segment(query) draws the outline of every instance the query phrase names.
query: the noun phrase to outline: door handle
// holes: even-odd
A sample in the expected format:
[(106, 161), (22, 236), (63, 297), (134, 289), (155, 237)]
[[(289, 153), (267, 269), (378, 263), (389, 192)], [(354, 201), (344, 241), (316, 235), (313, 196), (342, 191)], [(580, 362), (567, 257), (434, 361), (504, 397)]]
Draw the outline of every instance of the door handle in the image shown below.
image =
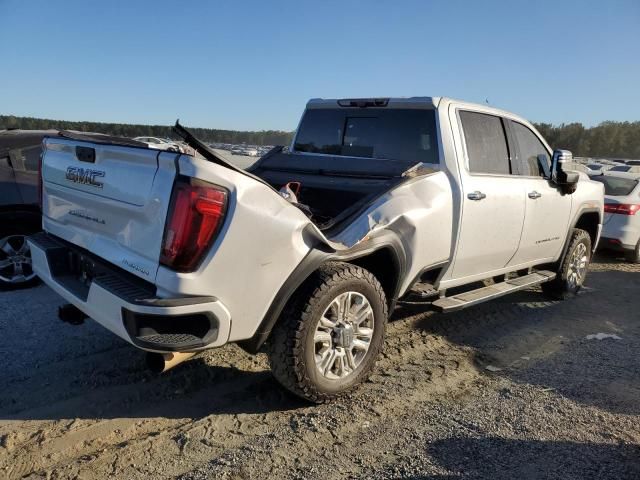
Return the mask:
[(486, 194), (483, 193), (479, 191), (476, 191), (472, 192), (467, 195), (468, 199), (476, 201), (478, 201), (486, 198)]
[(541, 197), (543, 195), (535, 191), (533, 191), (528, 193), (528, 197), (532, 199), (537, 199)]

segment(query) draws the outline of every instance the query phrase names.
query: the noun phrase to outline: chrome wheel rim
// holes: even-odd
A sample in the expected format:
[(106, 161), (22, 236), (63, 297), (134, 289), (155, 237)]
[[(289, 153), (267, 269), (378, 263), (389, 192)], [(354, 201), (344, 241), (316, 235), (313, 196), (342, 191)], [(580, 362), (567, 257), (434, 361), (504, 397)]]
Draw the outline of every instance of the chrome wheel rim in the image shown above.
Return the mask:
[(324, 311), (314, 331), (315, 361), (318, 372), (324, 377), (330, 380), (343, 379), (353, 373), (363, 361), (370, 347), (374, 331), (374, 314), (370, 303), (365, 296), (358, 292), (348, 291), (337, 296)]
[(25, 235), (11, 235), (0, 239), (0, 280), (7, 283), (18, 284), (30, 281), (36, 276), (32, 269), (32, 264), (29, 246)]
[(569, 262), (569, 266), (567, 276), (567, 280), (570, 286), (574, 288), (581, 285), (586, 274), (588, 263), (588, 254), (586, 245), (583, 243), (579, 243), (572, 253)]

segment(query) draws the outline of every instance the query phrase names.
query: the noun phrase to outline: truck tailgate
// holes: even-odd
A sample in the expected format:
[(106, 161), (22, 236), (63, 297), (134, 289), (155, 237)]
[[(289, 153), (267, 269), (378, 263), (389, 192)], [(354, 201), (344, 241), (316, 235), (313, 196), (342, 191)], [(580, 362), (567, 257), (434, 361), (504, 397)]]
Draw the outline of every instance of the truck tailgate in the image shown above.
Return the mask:
[(171, 191), (176, 172), (175, 164), (178, 154), (169, 152), (125, 146), (84, 142), (59, 138), (48, 138), (45, 142), (42, 166), (43, 192), (43, 224), (46, 231), (88, 250), (116, 265), (148, 281), (153, 281), (156, 277), (164, 228)]

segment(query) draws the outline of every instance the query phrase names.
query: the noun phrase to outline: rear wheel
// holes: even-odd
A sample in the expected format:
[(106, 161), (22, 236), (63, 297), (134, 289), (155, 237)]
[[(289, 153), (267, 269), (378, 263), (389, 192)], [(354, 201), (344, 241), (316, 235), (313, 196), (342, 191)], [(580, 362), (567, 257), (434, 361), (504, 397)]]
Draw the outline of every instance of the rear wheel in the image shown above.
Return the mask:
[(369, 376), (383, 347), (385, 326), (387, 321), (387, 308), (385, 294), (378, 280), (365, 269), (347, 263), (330, 263), (318, 270), (300, 289), (285, 310), (267, 343), (267, 349), (272, 371), (276, 379), (286, 388), (298, 396), (317, 403), (328, 401), (350, 390), (363, 381)]
[(576, 295), (582, 286), (585, 280), (591, 258), (591, 239), (589, 235), (586, 231), (579, 229), (574, 229), (567, 251), (557, 271), (557, 276), (554, 280), (542, 284), (541, 286), (544, 293), (548, 296), (554, 299), (565, 299)]

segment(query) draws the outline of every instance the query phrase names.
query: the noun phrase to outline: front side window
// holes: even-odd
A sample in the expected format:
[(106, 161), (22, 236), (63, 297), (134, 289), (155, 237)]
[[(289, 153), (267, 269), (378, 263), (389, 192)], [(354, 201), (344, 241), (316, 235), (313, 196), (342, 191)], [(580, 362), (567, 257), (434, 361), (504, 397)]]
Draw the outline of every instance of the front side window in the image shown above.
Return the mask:
[(542, 143), (534, 133), (528, 127), (516, 122), (512, 122), (513, 130), (518, 146), (519, 153), (516, 158), (514, 166), (514, 174), (529, 176), (540, 176), (543, 172), (540, 167), (538, 157), (539, 155), (544, 156), (544, 161), (550, 169), (550, 161), (548, 152)]
[(298, 152), (317, 153), (348, 157), (364, 157), (407, 161), (411, 163), (438, 163), (438, 150), (434, 110), (424, 109), (369, 108), (365, 109), (341, 108), (320, 108), (307, 110), (302, 120), (296, 136), (294, 150)]
[(495, 116), (476, 112), (460, 111), (460, 117), (464, 134), (469, 163), (469, 172), (474, 173), (497, 174), (510, 175), (509, 157), (504, 128), (501, 119)]

